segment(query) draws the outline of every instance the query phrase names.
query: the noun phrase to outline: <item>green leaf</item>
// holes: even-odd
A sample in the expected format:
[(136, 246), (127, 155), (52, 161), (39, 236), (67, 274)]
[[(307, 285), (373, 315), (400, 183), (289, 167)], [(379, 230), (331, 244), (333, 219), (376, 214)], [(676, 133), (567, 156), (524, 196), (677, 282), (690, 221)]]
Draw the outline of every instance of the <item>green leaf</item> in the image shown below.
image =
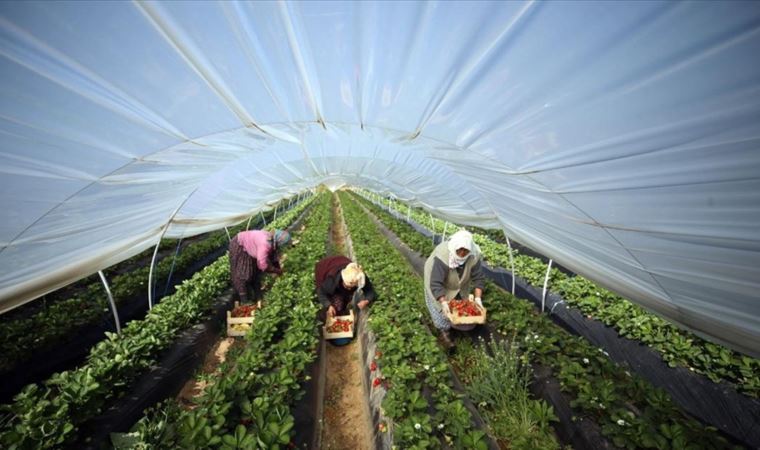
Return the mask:
[(238, 447), (237, 446), (237, 442), (236, 437), (230, 434), (225, 434), (222, 438), (223, 443), (234, 448)]

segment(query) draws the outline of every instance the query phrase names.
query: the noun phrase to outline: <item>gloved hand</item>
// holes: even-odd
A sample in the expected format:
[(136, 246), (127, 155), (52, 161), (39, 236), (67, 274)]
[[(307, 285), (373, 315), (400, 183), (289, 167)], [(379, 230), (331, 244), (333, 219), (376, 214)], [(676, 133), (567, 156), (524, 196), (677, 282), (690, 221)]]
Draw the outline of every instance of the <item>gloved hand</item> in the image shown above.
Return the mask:
[(450, 314), (450, 310), (448, 302), (448, 301), (443, 300), (445, 301), (440, 302), (441, 304), (442, 310), (445, 315), (449, 315)]
[(480, 297), (476, 297), (474, 300), (477, 305), (482, 308), (483, 307), (482, 300)]

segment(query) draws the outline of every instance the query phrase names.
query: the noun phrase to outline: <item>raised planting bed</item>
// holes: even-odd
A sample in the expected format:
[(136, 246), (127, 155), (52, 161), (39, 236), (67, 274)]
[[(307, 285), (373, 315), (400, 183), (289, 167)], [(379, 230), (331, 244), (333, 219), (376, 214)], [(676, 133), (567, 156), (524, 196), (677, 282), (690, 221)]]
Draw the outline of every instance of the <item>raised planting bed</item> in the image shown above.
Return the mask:
[(218, 338), (225, 315), (231, 303), (231, 291), (228, 290), (213, 303), (211, 313), (201, 322), (181, 332), (171, 346), (163, 351), (149, 370), (134, 381), (129, 390), (105, 407), (102, 413), (81, 425), (78, 440), (69, 448), (84, 449), (103, 449), (109, 447), (111, 433), (126, 432), (143, 416), (144, 410), (166, 399), (176, 396), (187, 381), (188, 375), (193, 373), (203, 361), (206, 354)]
[(456, 389), (445, 354), (427, 328), (420, 324), (425, 307), (421, 300), (422, 287), (419, 279), (413, 276), (401, 255), (389, 246), (374, 224), (358, 205), (341, 193), (341, 200), (348, 229), (352, 236), (362, 236), (363, 244), (355, 247), (356, 256), (371, 278), (381, 300), (372, 305), (367, 324), (374, 337), (375, 351), (373, 359), (365, 362), (373, 373), (371, 398), (381, 396), (382, 412), (386, 421), (376, 424), (381, 432), (392, 434), (393, 445), (403, 448), (469, 448), (478, 449), (495, 448), (494, 443), (482, 428), (482, 424), (468, 407), (466, 401)]
[[(8, 403), (26, 384), (44, 381), (56, 372), (64, 371), (84, 362), (92, 346), (103, 339), (106, 332), (115, 332), (116, 328), (107, 302), (102, 284), (98, 281), (75, 289), (65, 289), (61, 291), (77, 293), (75, 297), (59, 300), (45, 307), (29, 307), (29, 314), (12, 314), (18, 320), (3, 320), (0, 324), (0, 376), (4, 381), (0, 386), (0, 403)], [(153, 302), (157, 303), (166, 295), (171, 295), (178, 284), (226, 253), (229, 243), (226, 231), (219, 231), (202, 238), (196, 238), (182, 243), (182, 251), (173, 258), (162, 258), (155, 267), (155, 276), (159, 285), (166, 279), (166, 289), (156, 289)], [(148, 309), (147, 300), (147, 279), (153, 250), (149, 249), (137, 256), (106, 270), (122, 324), (143, 318)], [(310, 199), (295, 206), (298, 211), (303, 211), (310, 203)], [(265, 216), (250, 224), (255, 227), (268, 220)], [(243, 223), (229, 231), (233, 234), (245, 227), (248, 223)], [(45, 327), (39, 328), (38, 323), (46, 323)], [(34, 355), (34, 359), (29, 361), (29, 355)]]
[[(560, 271), (554, 266), (550, 272), (548, 288), (563, 296), (567, 304), (614, 328), (623, 336), (651, 347), (672, 367), (680, 366), (703, 375), (715, 382), (725, 382), (744, 395), (754, 398), (760, 398), (760, 360), (743, 355), (721, 346), (706, 341), (689, 332), (678, 328), (655, 315), (582, 277)], [(532, 257), (512, 250), (516, 274), (533, 286), (539, 287), (543, 285), (548, 259), (542, 256)], [(475, 233), (474, 237), (491, 267), (502, 267), (511, 271), (509, 247), (500, 242), (496, 242), (487, 235)], [(428, 224), (430, 215), (412, 207), (409, 217), (405, 218), (421, 232), (437, 241), (446, 225), (442, 220), (433, 220), (427, 228), (413, 222)], [(387, 205), (387, 200), (380, 200)]]
[[(91, 332), (88, 328), (102, 328), (108, 331), (116, 331), (103, 286), (96, 274), (45, 296), (45, 302), (35, 301), (0, 316), (0, 375), (4, 378), (33, 353), (36, 360), (49, 358), (39, 352), (48, 352), (52, 357), (57, 353), (67, 353), (66, 349), (59, 350), (60, 344), (71, 336)], [(172, 293), (175, 285), (227, 252), (228, 234), (222, 230), (180, 241), (162, 240), (154, 273), (155, 284), (153, 297), (156, 303), (164, 296)], [(150, 248), (140, 254), (104, 270), (119, 310), (122, 323), (143, 316), (147, 306), (147, 290), (146, 283), (154, 249)], [(256, 217), (256, 221), (243, 223), (230, 229), (230, 233), (235, 233), (249, 226), (255, 227), (266, 225), (275, 213), (271, 210)], [(85, 357), (90, 346), (79, 345), (79, 358)], [(304, 201), (294, 206), (301, 210), (309, 205), (311, 197), (307, 197)], [(42, 332), (30, 333), (40, 323), (46, 324)], [(0, 387), (0, 396), (9, 390), (5, 385)], [(52, 371), (59, 371), (69, 367), (53, 367)], [(142, 306), (136, 309), (131, 306), (134, 301)], [(19, 369), (24, 374), (29, 367), (24, 367)], [(27, 383), (35, 380), (30, 378)]]
[[(675, 444), (690, 442), (707, 448), (729, 446), (731, 437), (722, 437), (716, 432), (704, 431), (702, 426), (686, 416), (671, 404), (670, 398), (624, 370), (613, 364), (602, 351), (577, 338), (568, 339), (557, 333), (557, 329), (546, 326), (550, 322), (530, 311), (521, 309), (519, 301), (506, 299), (512, 297), (507, 294), (498, 293), (492, 288), (487, 290), (488, 304), (495, 308), (497, 316), (491, 316), (491, 321), (501, 313), (503, 320), (510, 320), (503, 329), (508, 336), (511, 328), (513, 333), (525, 333), (527, 346), (533, 349), (537, 337), (544, 351), (537, 353), (538, 362), (552, 369), (558, 376), (564, 393), (570, 393), (576, 397), (572, 402), (573, 408), (579, 408), (585, 417), (592, 417), (599, 422), (605, 435), (621, 446), (633, 446), (662, 445), (663, 441)], [(598, 397), (593, 404), (595, 381), (600, 375), (605, 380), (614, 380), (611, 392)], [(571, 375), (573, 367), (590, 367), (597, 365), (602, 366), (594, 368), (585, 378)], [(505, 302), (512, 305), (510, 311), (521, 311), (519, 318), (503, 319)], [(599, 399), (604, 395), (619, 403), (619, 410), (615, 411)], [(535, 333), (540, 328), (553, 337), (546, 342), (540, 337), (542, 333)], [(378, 211), (378, 215), (392, 221), (398, 221), (384, 211)], [(647, 425), (638, 421), (640, 417), (651, 417)], [(577, 362), (567, 361), (568, 355), (576, 354)], [(415, 231), (409, 226), (404, 235), (415, 235)], [(630, 407), (635, 410), (636, 421), (632, 422)], [(608, 386), (609, 381), (599, 381), (600, 386)], [(591, 389), (591, 394), (586, 397), (585, 388)], [(556, 346), (566, 347), (564, 351), (557, 351)], [(531, 325), (533, 330), (524, 330)], [(587, 356), (580, 356), (585, 352)]]
[[(30, 385), (5, 409), (9, 412), (2, 422), (4, 426), (0, 432), (0, 444), (20, 448), (54, 448), (79, 440), (78, 427), (98, 414), (111, 400), (124, 392), (131, 383), (152, 366), (162, 351), (170, 347), (180, 332), (195, 323), (199, 322), (210, 309), (213, 302), (227, 287), (229, 280), (229, 259), (224, 256), (201, 271), (180, 286), (177, 292), (154, 307), (142, 321), (133, 321), (124, 328), (121, 335), (108, 334), (108, 338), (95, 346), (90, 353), (87, 364), (76, 369), (57, 374), (42, 386)], [(296, 219), (298, 209), (282, 216), (279, 223), (269, 225), (282, 227)]]
[(283, 275), (276, 278), (271, 288), (264, 296), (262, 309), (258, 312), (254, 325), (244, 339), (246, 345), (224, 373), (212, 379), (202, 395), (196, 398), (192, 409), (181, 409), (166, 404), (138, 422), (130, 435), (133, 440), (148, 447), (171, 448), (204, 448), (224, 445), (235, 448), (252, 448), (256, 445), (268, 448), (293, 444), (294, 428), (296, 424), (294, 409), (300, 408), (304, 394), (302, 388), (306, 383), (317, 354), (318, 330), (315, 318), (317, 308), (314, 301), (302, 301), (314, 298), (313, 281), (313, 263), (324, 254), (324, 238), (329, 222), (329, 208), (323, 195), (317, 202), (303, 229), (294, 233), (300, 242), (288, 252)]

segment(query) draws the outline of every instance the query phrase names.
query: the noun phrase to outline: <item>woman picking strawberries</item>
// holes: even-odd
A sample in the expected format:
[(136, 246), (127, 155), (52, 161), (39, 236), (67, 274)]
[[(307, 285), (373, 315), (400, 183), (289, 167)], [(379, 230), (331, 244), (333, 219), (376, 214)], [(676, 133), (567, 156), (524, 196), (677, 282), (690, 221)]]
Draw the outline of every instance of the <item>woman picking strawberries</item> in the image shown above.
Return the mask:
[(339, 255), (324, 258), (315, 265), (315, 279), (318, 298), (324, 308), (320, 315), (323, 321), (326, 315), (332, 317), (336, 315), (348, 315), (348, 307), (354, 301), (359, 309), (365, 309), (375, 298), (375, 292), (369, 279), (358, 264), (353, 262), (345, 256)]
[(229, 243), (229, 252), (231, 279), (234, 289), (238, 293), (241, 303), (248, 303), (248, 286), (252, 284), (255, 300), (260, 294), (260, 282), (262, 271), (276, 274), (282, 274), (279, 258), (279, 251), (290, 243), (290, 234), (284, 230), (275, 230), (271, 233), (264, 230), (252, 230), (238, 233)]
[[(453, 351), (455, 346), (451, 338), (449, 331), (453, 326), (447, 317), (450, 300), (466, 298), (472, 288), (474, 289), (475, 303), (482, 307), (482, 298), (485, 278), (481, 269), (481, 256), (479, 247), (474, 243), (472, 234), (465, 230), (460, 230), (452, 235), (450, 239), (439, 244), (426, 261), (424, 268), (424, 282), (426, 302), (434, 325), (440, 332), (441, 340), (449, 351)], [(475, 325), (465, 325), (455, 327), (464, 331), (471, 330)]]

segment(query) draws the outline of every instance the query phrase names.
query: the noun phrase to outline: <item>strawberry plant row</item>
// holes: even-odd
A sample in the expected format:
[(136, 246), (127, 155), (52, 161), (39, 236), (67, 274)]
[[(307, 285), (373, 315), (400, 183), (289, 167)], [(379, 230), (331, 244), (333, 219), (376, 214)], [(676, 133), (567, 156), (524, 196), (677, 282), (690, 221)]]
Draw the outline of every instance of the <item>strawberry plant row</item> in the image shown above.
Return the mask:
[[(620, 335), (643, 343), (657, 351), (670, 367), (679, 366), (706, 376), (715, 382), (724, 381), (735, 385), (737, 390), (755, 398), (760, 397), (760, 360), (743, 355), (719, 345), (711, 343), (687, 331), (683, 330), (648, 312), (642, 308), (580, 276), (570, 277), (558, 270), (552, 268), (549, 284), (550, 288), (560, 294), (566, 302), (589, 316), (615, 328)], [(514, 249), (515, 273), (533, 285), (542, 288), (547, 266), (540, 259), (518, 254)], [(476, 232), (475, 239), (489, 264), (494, 267), (510, 268), (509, 251), (508, 247)], [(410, 208), (410, 218), (439, 234), (444, 232), (445, 225), (443, 221), (434, 219), (431, 224), (427, 214), (416, 208)], [(386, 199), (379, 199), (382, 204), (387, 206), (391, 203)]]
[[(95, 346), (91, 351), (86, 364), (76, 369), (57, 373), (42, 385), (29, 385), (15, 397), (13, 404), (2, 406), (5, 412), (0, 433), (0, 443), (7, 448), (19, 449), (34, 448), (54, 448), (69, 442), (76, 437), (78, 426), (100, 412), (108, 400), (123, 391), (129, 383), (153, 364), (159, 352), (169, 346), (180, 331), (197, 322), (209, 309), (212, 302), (228, 285), (229, 275), (229, 260), (226, 254), (183, 283), (172, 296), (166, 298), (149, 312), (144, 320), (130, 322), (119, 335), (109, 332), (106, 339)], [(300, 211), (297, 207), (270, 224), (270, 228), (284, 227), (298, 216)]]
[[(543, 315), (536, 314), (532, 306), (498, 289), (489, 282), (487, 298), (491, 323), (502, 335), (513, 336), (523, 352), (541, 364), (551, 367), (556, 377), (561, 380), (563, 389), (573, 397), (573, 407), (600, 424), (603, 433), (619, 446), (630, 448), (693, 448), (723, 448), (729, 444), (711, 427), (706, 428), (679, 410), (662, 390), (654, 388), (647, 382), (617, 366), (610, 360), (602, 349), (595, 348), (582, 338), (569, 335)], [(372, 210), (383, 222), (393, 226), (398, 236), (409, 245), (415, 245), (417, 232), (413, 228), (374, 205)]]
[[(36, 313), (15, 320), (9, 319), (0, 321), (0, 373), (9, 372), (21, 362), (27, 360), (41, 351), (59, 345), (61, 341), (78, 329), (98, 323), (103, 320), (110, 324), (111, 316), (108, 312), (108, 305), (102, 283), (98, 280), (82, 287), (74, 297), (57, 301), (46, 307), (38, 308)], [(227, 233), (223, 230), (211, 233), (206, 239), (185, 246), (176, 258), (165, 258), (159, 261), (154, 270), (154, 279), (167, 279), (170, 273), (192, 272), (197, 262), (218, 249), (225, 248), (228, 241)], [(146, 266), (149, 262), (153, 252), (152, 248), (116, 266), (120, 267), (131, 266), (140, 260), (145, 264), (127, 273), (115, 275), (110, 281), (110, 288), (117, 306), (122, 305), (133, 299), (137, 300), (145, 297), (147, 290), (146, 286), (150, 267)], [(245, 222), (229, 230), (235, 234), (246, 226)], [(303, 210), (310, 202), (304, 202), (298, 205), (298, 210)], [(162, 247), (169, 245), (174, 248), (176, 240), (167, 244), (162, 242)], [(106, 269), (106, 274), (119, 272), (115, 270)]]
[(320, 195), (306, 223), (304, 231), (296, 232), (299, 243), (288, 252), (283, 275), (277, 278), (269, 291), (264, 294), (263, 304), (250, 331), (245, 337), (245, 347), (226, 366), (223, 372), (205, 380), (210, 382), (191, 410), (180, 409), (173, 401), (156, 409), (136, 424), (130, 436), (133, 444), (151, 448), (282, 448), (291, 442), (294, 424), (293, 410), (304, 393), (298, 384), (306, 378), (305, 369), (315, 360), (318, 338), (313, 273), (313, 265), (325, 252), (324, 238), (329, 227), (330, 211), (329, 196)]
[[(344, 216), (349, 231), (356, 241), (360, 235), (363, 243), (354, 247), (355, 255), (370, 275), (381, 300), (374, 305), (367, 323), (377, 339), (379, 351), (374, 362), (376, 374), (371, 388), (386, 390), (382, 404), (383, 412), (393, 422), (380, 425), (393, 434), (394, 444), (401, 448), (438, 448), (443, 444), (458, 448), (487, 449), (485, 433), (472, 425), (473, 418), (453, 388), (446, 357), (434, 338), (420, 322), (427, 314), (422, 298), (422, 283), (410, 271), (402, 256), (390, 246), (366, 214), (362, 212), (357, 204), (341, 193)], [(425, 395), (429, 390), (431, 399)]]
[[(531, 399), (528, 387), (529, 373), (527, 361), (519, 360), (519, 367), (515, 364), (518, 360), (518, 355), (514, 346), (510, 346), (510, 352), (504, 352), (508, 358), (495, 358), (496, 351), (486, 352), (481, 346), (476, 349), (465, 341), (457, 339), (462, 347), (457, 348), (456, 358), (450, 358), (450, 363), (458, 374), (464, 377), (465, 383), (457, 383), (477, 407), (476, 413), (478, 417), (485, 417), (491, 434), (501, 448), (559, 448), (559, 444), (549, 423), (557, 420), (552, 407), (546, 401)], [(430, 241), (425, 242), (416, 240), (415, 235), (420, 236), (409, 225), (396, 220), (375, 206), (360, 200), (367, 207), (375, 211), (366, 211), (376, 222), (378, 215), (388, 216), (376, 224), (391, 243), (399, 249), (418, 273), (423, 272), (424, 258), (412, 250), (407, 250), (408, 245), (389, 229), (390, 227), (410, 238), (411, 245), (422, 244), (426, 247), (431, 245)], [(492, 346), (489, 350), (497, 349), (501, 346)]]

